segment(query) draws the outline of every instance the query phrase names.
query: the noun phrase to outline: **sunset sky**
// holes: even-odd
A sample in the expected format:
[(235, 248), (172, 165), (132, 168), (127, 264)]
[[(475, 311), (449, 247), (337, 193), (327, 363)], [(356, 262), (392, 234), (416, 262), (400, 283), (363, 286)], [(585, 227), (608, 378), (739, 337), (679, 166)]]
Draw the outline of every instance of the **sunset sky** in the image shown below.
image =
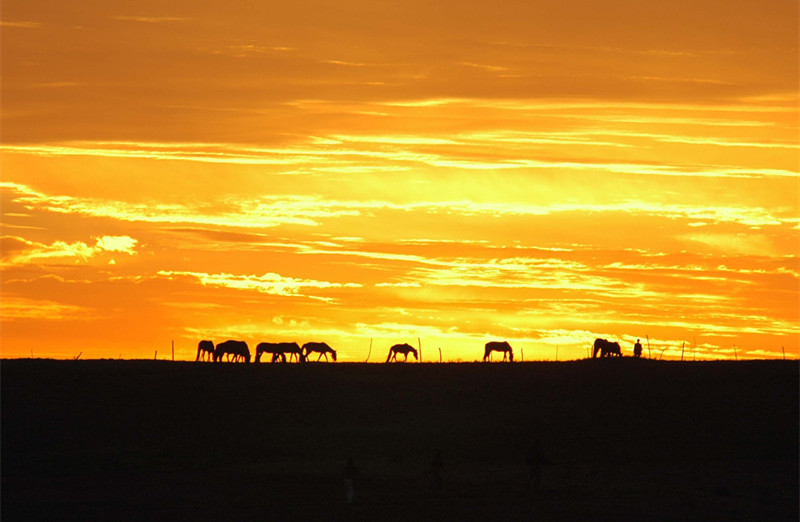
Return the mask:
[(797, 357), (800, 347), (800, 153), (797, 1), (674, 0), (670, 2), (610, 1), (297, 1), (287, 2), (103, 1), (59, 2), (8, 0), (1, 5), (2, 103), (0, 174), (2, 249), (2, 357), (119, 358), (163, 358), (194, 359), (198, 340), (287, 341), (327, 341), (345, 362), (360, 361), (381, 362), (392, 344), (422, 342), (424, 360), (480, 360), (487, 340), (507, 340), (524, 360), (583, 359), (596, 336), (619, 341), (628, 356), (638, 337), (654, 357), (691, 359)]

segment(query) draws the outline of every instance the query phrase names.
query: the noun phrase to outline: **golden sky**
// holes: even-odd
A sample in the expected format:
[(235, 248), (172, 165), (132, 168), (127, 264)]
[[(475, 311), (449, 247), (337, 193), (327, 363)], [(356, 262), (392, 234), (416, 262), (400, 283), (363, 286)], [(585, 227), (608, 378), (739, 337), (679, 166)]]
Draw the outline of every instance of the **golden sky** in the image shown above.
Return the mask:
[(1, 242), (2, 357), (152, 358), (168, 356), (174, 339), (177, 359), (193, 359), (199, 339), (261, 341), (326, 341), (339, 352), (339, 361), (364, 361), (373, 338), (371, 361), (384, 360), (389, 345), (422, 340), (424, 360), (476, 360), (488, 340), (507, 340), (525, 360), (583, 358), (596, 336), (620, 341), (627, 355), (636, 339), (649, 337), (652, 357), (680, 358), (682, 343), (691, 359), (797, 357), (800, 349), (800, 154), (798, 97), (798, 3), (794, 0), (764, 2), (698, 1), (398, 1), (280, 2), (110, 1), (56, 2), (9, 0), (2, 5)]

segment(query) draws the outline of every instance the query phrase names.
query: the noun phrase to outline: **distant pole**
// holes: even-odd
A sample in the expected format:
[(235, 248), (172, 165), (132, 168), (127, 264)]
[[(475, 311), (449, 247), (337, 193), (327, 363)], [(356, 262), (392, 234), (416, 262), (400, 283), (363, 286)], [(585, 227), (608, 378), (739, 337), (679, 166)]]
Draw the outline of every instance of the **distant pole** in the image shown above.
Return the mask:
[(422, 356), (421, 341), (419, 337), (418, 338), (419, 357), (419, 363), (422, 363)]
[(520, 349), (521, 355), (521, 362), (524, 362), (524, 349), (522, 348)]
[(174, 340), (172, 340), (172, 361), (174, 362), (175, 358), (174, 360)]
[(696, 357), (696, 336), (694, 336), (693, 339), (693, 361), (695, 361)]
[(785, 355), (785, 349), (783, 345), (782, 346), (783, 359), (784, 361), (786, 360)]
[(157, 360), (157, 350), (155, 350), (154, 360)]
[(441, 347), (438, 348), (439, 352), (439, 362), (442, 363), (442, 352)]
[(736, 349), (736, 345), (734, 344), (733, 346), (735, 354), (735, 360), (738, 361), (738, 353)]
[(558, 355), (559, 349), (559, 345), (557, 345), (556, 354), (556, 363), (558, 360)]
[(370, 342), (368, 355), (365, 362), (368, 362), (369, 358), (371, 354), (372, 344), (373, 340), (374, 339), (370, 338)]
[(685, 341), (683, 341), (682, 346), (681, 358), (681, 362), (683, 362), (684, 356)]
[(646, 334), (648, 349), (648, 358), (652, 358), (650, 347), (649, 338), (649, 334)]

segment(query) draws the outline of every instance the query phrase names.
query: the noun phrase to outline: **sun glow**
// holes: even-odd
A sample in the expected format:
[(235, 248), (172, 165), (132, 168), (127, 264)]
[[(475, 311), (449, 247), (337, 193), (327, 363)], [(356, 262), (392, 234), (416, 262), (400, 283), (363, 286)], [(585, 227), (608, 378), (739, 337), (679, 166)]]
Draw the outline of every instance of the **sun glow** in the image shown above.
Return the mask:
[(610, 2), (588, 22), (577, 7), (550, 1), (499, 6), (447, 1), (436, 9), (414, 1), (388, 17), (373, 6), (353, 2), (235, 6), (214, 1), (200, 8), (155, 5), (134, 12), (115, 2), (72, 12), (14, 0), (2, 6), (3, 79), (0, 201), (3, 357), (29, 357), (31, 350), (54, 357), (146, 357), (175, 340), (177, 358), (194, 358), (199, 339), (260, 341), (327, 341), (344, 361), (381, 361), (392, 343), (421, 345), (425, 361), (480, 359), (487, 340), (508, 340), (522, 360), (583, 358), (595, 337), (618, 339), (628, 355), (637, 338), (650, 340), (649, 358), (679, 359), (691, 344), (693, 359), (800, 356), (800, 263), (798, 256), (800, 173), (797, 4), (782, 1), (768, 9), (719, 2), (714, 9)]

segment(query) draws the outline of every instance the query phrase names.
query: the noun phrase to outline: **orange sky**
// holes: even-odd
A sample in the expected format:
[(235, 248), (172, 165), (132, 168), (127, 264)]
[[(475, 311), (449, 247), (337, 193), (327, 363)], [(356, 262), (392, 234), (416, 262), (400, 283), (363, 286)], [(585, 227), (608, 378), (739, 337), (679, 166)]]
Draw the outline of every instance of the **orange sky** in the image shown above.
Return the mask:
[(422, 341), (425, 360), (476, 360), (486, 341), (506, 339), (526, 360), (583, 358), (595, 336), (619, 340), (628, 355), (635, 340), (649, 335), (652, 357), (679, 358), (684, 341), (689, 358), (761, 358), (797, 356), (800, 349), (800, 155), (798, 103), (798, 4), (793, 0), (768, 3), (719, 1), (355, 2), (81, 2), (80, 9), (68, 3), (10, 0), (2, 7), (1, 248), (2, 357), (152, 358), (169, 356), (172, 339), (179, 359), (193, 359), (199, 339), (261, 341), (326, 341), (339, 351), (339, 361), (364, 361), (373, 338), (372, 361), (384, 360), (390, 344)]

